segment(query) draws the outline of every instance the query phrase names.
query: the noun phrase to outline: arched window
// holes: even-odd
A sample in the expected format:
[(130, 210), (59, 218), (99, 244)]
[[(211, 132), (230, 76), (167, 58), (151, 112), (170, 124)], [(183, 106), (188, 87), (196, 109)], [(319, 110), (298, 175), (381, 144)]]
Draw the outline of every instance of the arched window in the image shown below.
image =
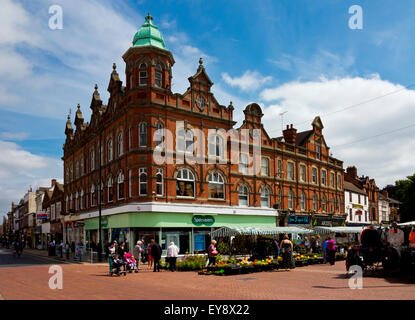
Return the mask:
[(80, 196), (80, 209), (83, 210), (84, 208), (84, 193), (83, 189), (81, 189)]
[(209, 155), (212, 156), (223, 157), (224, 155), (224, 146), (223, 139), (221, 136), (217, 135), (211, 135), (209, 138)]
[(335, 210), (335, 200), (334, 196), (332, 196), (331, 201), (331, 212), (333, 212), (334, 214)]
[(67, 194), (66, 199), (66, 213), (69, 213), (69, 197)]
[(101, 165), (105, 164), (104, 163), (104, 146), (105, 145), (101, 144), (100, 155)]
[(131, 73), (129, 78), (130, 88), (133, 88), (133, 76)]
[(294, 180), (295, 177), (294, 172), (294, 163), (292, 162), (287, 162), (287, 179)]
[(312, 170), (312, 183), (318, 184), (317, 183), (317, 169), (313, 167)]
[(294, 208), (294, 194), (292, 190), (291, 189), (288, 193), (288, 209), (293, 210)]
[(215, 173), (210, 173), (208, 177), (208, 196), (209, 198), (218, 199), (225, 199), (225, 189), (224, 180), (221, 174), (217, 172), (213, 172)]
[(139, 146), (141, 147), (145, 147), (147, 144), (147, 124), (144, 122), (143, 122), (139, 124)]
[(155, 138), (156, 148), (158, 147), (162, 147), (163, 142), (164, 130), (162, 123), (158, 122), (156, 125)]
[(176, 185), (176, 192), (177, 196), (192, 197), (196, 196), (195, 195), (195, 179), (194, 174), (188, 169), (184, 168), (179, 170), (176, 180), (177, 180)]
[(155, 68), (155, 86), (160, 87), (162, 87), (162, 68), (158, 65), (156, 65)]
[(179, 129), (177, 135), (177, 150), (179, 151), (193, 153), (193, 132), (190, 130)]
[(157, 169), (156, 180), (156, 194), (162, 196), (163, 194), (164, 188), (163, 179), (163, 169)]
[(300, 201), (301, 211), (305, 211), (306, 209), (306, 195), (304, 191), (302, 193), (301, 191), (300, 197)]
[(123, 153), (123, 135), (121, 132), (118, 137), (118, 156), (121, 156)]
[(270, 192), (268, 188), (267, 187), (263, 187), (261, 191), (261, 207), (265, 207), (269, 208), (270, 206)]
[(239, 191), (239, 206), (249, 206), (249, 194), (247, 186), (243, 185), (242, 184), (239, 188), (238, 193)]
[(269, 176), (269, 158), (263, 157), (261, 159), (261, 175), (268, 176)]
[(140, 168), (139, 171), (139, 195), (142, 196), (147, 195), (147, 177), (146, 168)]
[(313, 208), (314, 209), (312, 210), (317, 211), (317, 196), (314, 192), (313, 194), (312, 202)]
[(113, 148), (112, 139), (110, 139), (107, 144), (107, 156), (108, 162), (109, 162), (113, 160)]
[(239, 171), (244, 174), (248, 174), (249, 162), (249, 160), (248, 155), (244, 154), (241, 153), (239, 156)]
[(141, 63), (139, 67), (139, 84), (140, 86), (147, 85), (147, 65), (145, 63)]
[(74, 209), (73, 208), (73, 196), (71, 193), (70, 198), (70, 210)]
[(327, 182), (327, 176), (326, 176), (327, 174), (325, 170), (321, 170), (321, 184), (325, 186)]
[(85, 172), (84, 171), (84, 159), (82, 155), (80, 162), (80, 176), (83, 176)]
[(124, 176), (122, 172), (121, 172), (118, 177), (118, 200), (124, 199)]
[(95, 150), (93, 150), (95, 149), (91, 150), (90, 163), (90, 169), (91, 171), (95, 170)]
[(76, 161), (75, 166), (75, 178), (78, 179), (79, 177), (79, 161)]
[(300, 165), (300, 180), (304, 182), (308, 181), (306, 179), (306, 166), (304, 165)]
[(327, 200), (325, 195), (323, 193), (322, 200), (322, 211), (325, 212), (327, 211)]
[(91, 188), (91, 207), (95, 206), (96, 201), (95, 186), (96, 185), (92, 185)]
[(111, 176), (108, 180), (108, 184), (107, 188), (108, 192), (107, 196), (108, 202), (112, 202), (113, 200), (113, 180)]
[(101, 204), (105, 203), (104, 202), (104, 184), (105, 183), (101, 182), (101, 187), (99, 191), (99, 199)]

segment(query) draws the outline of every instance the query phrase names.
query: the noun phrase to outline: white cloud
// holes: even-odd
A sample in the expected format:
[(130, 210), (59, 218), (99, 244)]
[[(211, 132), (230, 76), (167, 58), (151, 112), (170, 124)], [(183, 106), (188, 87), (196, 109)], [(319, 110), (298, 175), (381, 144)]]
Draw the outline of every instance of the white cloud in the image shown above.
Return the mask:
[[(342, 145), (364, 138), (369, 137), (410, 125), (415, 123), (413, 115), (415, 108), (415, 91), (406, 89), (401, 85), (382, 80), (378, 74), (374, 74), (370, 78), (354, 77), (329, 79), (323, 78), (317, 81), (302, 82), (298, 81), (287, 83), (275, 88), (263, 90), (260, 95), (261, 99), (267, 102), (268, 107), (264, 110), (264, 122), (268, 132), (273, 136), (281, 136), (280, 120), (279, 112), (288, 111), (284, 116), (284, 124), (292, 123), (299, 131), (310, 130), (313, 117), (319, 115), (322, 119), (324, 126), (324, 135), (334, 157), (345, 161), (345, 168), (349, 165), (357, 165), (360, 174), (368, 175), (376, 179), (378, 185), (383, 186), (414, 173), (415, 153), (415, 143), (413, 139), (415, 135), (415, 126), (399, 131), (348, 145)], [(344, 112), (336, 112), (346, 108)]]
[(31, 187), (35, 189), (40, 186), (49, 186), (51, 179), (55, 178), (62, 182), (62, 160), (56, 159), (36, 155), (23, 149), (16, 144), (11, 142), (0, 141), (0, 215), (7, 213), (10, 209), (11, 200), (17, 202), (23, 197), (25, 192)]
[(24, 140), (29, 136), (28, 133), (24, 132), (0, 132), (0, 139), (7, 140)]
[(248, 70), (240, 77), (231, 77), (227, 72), (221, 74), (222, 78), (226, 83), (232, 87), (237, 87), (243, 91), (255, 91), (265, 84), (272, 80), (272, 76), (263, 76), (257, 71), (252, 71)]

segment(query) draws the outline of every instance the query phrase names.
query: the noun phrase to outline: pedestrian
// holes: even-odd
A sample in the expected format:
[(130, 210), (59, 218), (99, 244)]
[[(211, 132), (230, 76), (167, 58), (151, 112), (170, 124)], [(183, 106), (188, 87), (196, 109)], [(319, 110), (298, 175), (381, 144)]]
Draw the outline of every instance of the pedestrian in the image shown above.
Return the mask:
[(304, 239), (304, 245), (306, 253), (308, 253), (310, 250), (310, 242), (307, 236), (305, 236)]
[(279, 244), (277, 238), (278, 237), (275, 237), (272, 242), (272, 244), (274, 248), (275, 256), (274, 254), (274, 259), (277, 259), (279, 257), (280, 253), (280, 249)]
[(167, 257), (169, 264), (170, 269), (173, 273), (176, 269), (176, 261), (179, 253), (179, 249), (175, 244), (174, 242), (170, 242), (170, 246), (167, 249)]
[(70, 245), (68, 241), (67, 240), (65, 247), (65, 251), (66, 259), (69, 260), (70, 256)]
[(327, 263), (327, 258), (326, 251), (328, 239), (327, 239), (323, 242), (322, 249), (323, 253), (324, 263)]
[(313, 235), (311, 238), (310, 244), (311, 248), (311, 252), (314, 253), (316, 253), (316, 239)]
[(121, 243), (118, 248), (117, 251), (117, 253), (120, 259), (124, 259), (124, 256), (126, 252), (125, 247), (125, 242), (121, 242)]
[(154, 260), (151, 253), (152, 245), (150, 240), (150, 243), (148, 245), (148, 249), (147, 247), (148, 253), (148, 266), (151, 268), (153, 265)]
[(104, 246), (105, 260), (108, 260), (109, 252), (108, 248), (110, 244), (109, 244), (108, 240), (106, 240)]
[(153, 272), (160, 272), (160, 261), (162, 253), (162, 250), (159, 244), (153, 239), (150, 241), (151, 249), (151, 254), (152, 258), (154, 261), (154, 268)]
[(137, 241), (137, 243), (135, 247), (134, 248), (134, 257), (136, 261), (137, 265), (137, 269), (139, 270), (141, 258), (142, 258), (142, 253), (143, 255), (144, 249), (142, 247), (142, 241)]
[(208, 264), (211, 265), (215, 265), (216, 263), (216, 258), (218, 254), (218, 252), (216, 248), (216, 240), (212, 240), (210, 246), (208, 248), (208, 254), (209, 260)]
[(63, 258), (63, 254), (64, 246), (63, 240), (61, 240), (60, 243), (59, 247), (60, 245), (60, 258)]
[(334, 239), (333, 241), (331, 237), (328, 237), (327, 243), (326, 246), (326, 255), (327, 259), (331, 266), (335, 264), (335, 255), (336, 251)]
[(283, 259), (283, 266), (286, 270), (295, 268), (292, 252), (293, 252), (293, 244), (289, 239), (289, 238), (288, 234), (285, 234), (280, 244), (280, 248)]
[(116, 253), (115, 243), (114, 241), (109, 245), (108, 250), (108, 257), (107, 259), (109, 263), (109, 268), (110, 274), (112, 274), (113, 268), (113, 260)]
[(71, 243), (71, 251), (74, 256), (75, 252), (75, 248), (76, 250), (75, 243), (73, 240)]

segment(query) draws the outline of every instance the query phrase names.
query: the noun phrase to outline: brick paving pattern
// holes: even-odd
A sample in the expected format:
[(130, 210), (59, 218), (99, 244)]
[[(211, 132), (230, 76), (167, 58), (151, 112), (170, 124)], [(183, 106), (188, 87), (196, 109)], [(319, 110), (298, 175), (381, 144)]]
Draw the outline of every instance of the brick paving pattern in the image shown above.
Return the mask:
[(345, 277), (345, 269), (344, 262), (338, 262), (335, 266), (325, 265), (315, 265), (299, 268), (289, 271), (274, 271), (232, 276), (209, 276), (199, 275), (195, 272), (176, 272), (164, 271), (155, 273), (146, 266), (137, 274), (129, 274), (119, 277), (108, 277), (108, 264), (77, 264), (69, 263), (61, 264), (63, 271), (63, 290), (50, 290), (48, 284), (49, 279), (52, 275), (48, 273), (49, 266), (54, 264), (53, 259), (46, 260), (44, 265), (3, 266), (0, 270), (0, 296), (4, 299), (105, 299), (128, 300), (133, 299), (148, 300), (162, 300), (167, 299), (190, 300), (218, 299), (229, 300), (239, 299), (243, 300), (260, 299), (285, 299), (292, 300), (299, 299), (322, 300), (344, 299), (349, 300), (380, 299), (390, 300), (415, 299), (415, 281), (413, 277), (390, 280), (382, 278), (368, 277), (363, 278), (363, 290), (351, 290), (348, 286), (349, 279)]

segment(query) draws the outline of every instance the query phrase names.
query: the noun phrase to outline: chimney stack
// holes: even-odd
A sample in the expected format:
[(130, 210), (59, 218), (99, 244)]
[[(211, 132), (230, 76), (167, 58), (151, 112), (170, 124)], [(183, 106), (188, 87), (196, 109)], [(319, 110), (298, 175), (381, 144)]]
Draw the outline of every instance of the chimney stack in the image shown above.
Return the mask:
[(291, 126), (287, 125), (287, 128), (283, 131), (283, 135), (285, 142), (291, 144), (295, 144), (296, 140), (296, 135), (297, 129), (293, 128), (293, 124), (289, 125)]
[(348, 167), (347, 168), (347, 174), (354, 179), (357, 179), (357, 168), (354, 166), (350, 166)]

